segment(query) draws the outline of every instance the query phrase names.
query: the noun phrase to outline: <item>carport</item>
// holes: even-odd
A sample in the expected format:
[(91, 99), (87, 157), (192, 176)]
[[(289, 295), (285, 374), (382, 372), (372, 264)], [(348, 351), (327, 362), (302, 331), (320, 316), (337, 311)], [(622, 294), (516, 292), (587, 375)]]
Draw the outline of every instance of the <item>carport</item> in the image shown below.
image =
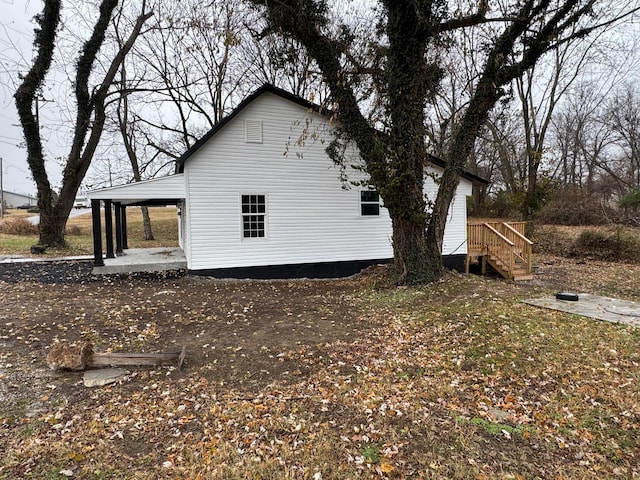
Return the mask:
[[(136, 206), (181, 205), (185, 198), (185, 186), (184, 173), (120, 186), (104, 188), (88, 192), (88, 196), (91, 201), (94, 261), (94, 267), (105, 267), (105, 259), (113, 259), (124, 255), (124, 250), (128, 250), (127, 231), (127, 207)], [(103, 252), (101, 216), (101, 204), (104, 208), (105, 230), (105, 248)]]

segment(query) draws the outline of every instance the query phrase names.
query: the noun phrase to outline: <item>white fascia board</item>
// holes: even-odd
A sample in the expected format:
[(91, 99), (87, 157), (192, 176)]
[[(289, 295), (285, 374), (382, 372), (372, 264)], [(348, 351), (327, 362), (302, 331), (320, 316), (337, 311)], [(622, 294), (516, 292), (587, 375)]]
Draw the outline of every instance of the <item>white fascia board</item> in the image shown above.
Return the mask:
[(92, 200), (109, 200), (127, 203), (148, 200), (161, 199), (184, 199), (186, 194), (185, 181), (184, 174), (177, 174), (168, 176), (117, 186), (98, 189), (87, 192), (88, 198)]

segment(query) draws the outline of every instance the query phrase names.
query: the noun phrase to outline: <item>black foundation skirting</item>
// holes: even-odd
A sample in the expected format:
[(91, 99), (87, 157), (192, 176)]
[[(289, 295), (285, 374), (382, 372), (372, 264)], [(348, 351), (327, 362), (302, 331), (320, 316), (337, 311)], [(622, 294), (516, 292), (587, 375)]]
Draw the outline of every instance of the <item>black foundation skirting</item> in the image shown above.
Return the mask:
[(460, 273), (464, 273), (465, 271), (466, 258), (466, 254), (460, 254), (456, 255), (451, 255), (443, 256), (443, 263), (444, 267), (450, 270), (454, 270)]
[[(194, 270), (188, 272), (193, 275), (206, 276), (218, 278), (252, 279), (281, 279), (304, 278), (339, 278), (353, 275), (368, 267), (373, 265), (390, 263), (392, 259), (379, 259), (314, 263), (243, 267)], [(466, 255), (461, 255), (443, 256), (443, 263), (446, 268), (463, 272), (465, 267)]]

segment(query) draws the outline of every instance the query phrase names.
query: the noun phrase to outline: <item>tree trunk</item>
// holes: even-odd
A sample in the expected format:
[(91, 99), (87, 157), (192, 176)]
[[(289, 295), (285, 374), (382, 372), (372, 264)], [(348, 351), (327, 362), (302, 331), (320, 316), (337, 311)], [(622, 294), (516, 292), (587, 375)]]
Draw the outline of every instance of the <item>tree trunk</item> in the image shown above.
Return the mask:
[(68, 213), (66, 216), (59, 213), (59, 209), (55, 208), (49, 215), (43, 215), (40, 211), (39, 234), (39, 245), (58, 248), (66, 246), (64, 235)]
[(148, 207), (143, 206), (141, 207), (143, 222), (143, 239), (147, 241), (154, 240), (149, 213)]
[(52, 192), (50, 201), (44, 202), (38, 202), (40, 212), (39, 233), (39, 245), (57, 248), (63, 248), (67, 247), (65, 236), (66, 225), (75, 200), (75, 196), (80, 184), (81, 180), (74, 182), (67, 180), (56, 201)]
[(27, 161), (38, 190), (38, 206), (40, 211), (39, 244), (51, 247), (66, 247), (64, 235), (67, 220), (77, 192), (90, 164), (101, 136), (105, 120), (105, 100), (117, 70), (140, 33), (144, 22), (151, 16), (150, 12), (140, 14), (126, 43), (116, 54), (99, 86), (89, 89), (89, 81), (97, 55), (103, 43), (113, 10), (118, 5), (118, 0), (102, 0), (99, 8), (100, 14), (88, 40), (83, 45), (76, 66), (76, 75), (74, 84), (77, 109), (73, 137), (63, 173), (62, 187), (56, 203), (46, 170), (38, 119), (33, 113), (33, 108), (38, 91), (42, 88), (52, 60), (60, 17), (61, 0), (45, 0), (42, 14), (35, 16), (39, 27), (35, 31), (34, 45), (37, 53), (29, 72), (25, 75), (14, 96), (27, 148)]
[[(389, 40), (388, 61), (386, 76), (389, 87), (387, 111), (391, 120), (389, 150), (389, 163), (392, 174), (386, 183), (376, 185), (381, 192), (392, 221), (393, 235), (394, 263), (398, 276), (398, 283), (415, 284), (426, 283), (438, 279), (443, 273), (441, 250), (428, 245), (426, 234), (427, 207), (424, 196), (424, 169), (427, 156), (425, 144), (424, 100), (430, 87), (438, 82), (440, 70), (425, 60), (430, 33), (427, 26), (420, 21), (416, 5), (409, 1), (388, 1), (383, 2), (387, 8), (388, 16), (386, 31)], [(413, 35), (407, 36), (406, 31), (411, 31)]]
[[(142, 179), (138, 159), (134, 144), (135, 143), (134, 134), (134, 127), (129, 117), (129, 110), (128, 93), (119, 97), (116, 111), (118, 122), (118, 127), (133, 171), (134, 181), (139, 183)], [(148, 208), (142, 205), (141, 209), (143, 222), (143, 239), (146, 241), (154, 240)], [(120, 80), (122, 86), (127, 85), (127, 71), (124, 63), (120, 69)], [(122, 42), (119, 47), (122, 48)]]
[(393, 234), (394, 268), (396, 272), (397, 283), (412, 285), (431, 282), (441, 277), (444, 271), (440, 251), (434, 243), (429, 244), (426, 240), (424, 221), (413, 221), (413, 219), (400, 217), (392, 219)]
[(38, 205), (40, 213), (40, 223), (39, 228), (41, 245), (59, 246), (64, 245), (64, 225), (55, 219), (53, 215), (54, 208), (53, 201), (54, 195), (44, 165), (44, 155), (39, 130), (39, 119), (33, 112), (34, 103), (51, 64), (60, 15), (61, 4), (60, 0), (46, 0), (42, 15), (36, 17), (39, 27), (35, 32), (34, 45), (38, 46), (37, 54), (29, 71), (24, 77), (14, 96), (27, 148), (27, 161), (38, 190)]
[(534, 215), (538, 211), (540, 207), (538, 181), (538, 171), (542, 154), (542, 152), (536, 149), (527, 153), (528, 161), (528, 165), (527, 186), (521, 212), (524, 220), (528, 222), (532, 220)]
[(426, 217), (423, 187), (422, 166), (418, 175), (395, 184), (393, 190), (388, 189), (385, 201), (392, 223), (392, 240), (394, 256), (394, 269), (397, 283), (411, 285), (431, 282), (441, 277), (443, 273), (441, 250), (438, 245), (429, 244), (426, 235)]

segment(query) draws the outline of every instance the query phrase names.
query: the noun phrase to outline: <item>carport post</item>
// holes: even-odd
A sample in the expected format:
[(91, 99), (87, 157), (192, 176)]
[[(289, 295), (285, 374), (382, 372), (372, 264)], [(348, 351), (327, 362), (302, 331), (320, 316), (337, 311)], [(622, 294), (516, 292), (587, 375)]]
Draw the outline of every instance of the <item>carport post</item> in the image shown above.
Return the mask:
[(122, 225), (122, 248), (124, 249), (128, 249), (127, 230), (126, 205), (122, 205), (121, 207), (122, 219), (121, 217)]
[(103, 266), (104, 262), (102, 256), (102, 234), (101, 229), (100, 206), (100, 200), (91, 199), (92, 217), (93, 236), (94, 256), (94, 266)]
[(106, 247), (106, 258), (115, 258), (114, 247), (113, 243), (112, 212), (112, 200), (104, 200), (105, 220)]
[(122, 228), (122, 212), (121, 205), (118, 201), (114, 203), (115, 211), (115, 218), (116, 240), (116, 255), (123, 254)]

